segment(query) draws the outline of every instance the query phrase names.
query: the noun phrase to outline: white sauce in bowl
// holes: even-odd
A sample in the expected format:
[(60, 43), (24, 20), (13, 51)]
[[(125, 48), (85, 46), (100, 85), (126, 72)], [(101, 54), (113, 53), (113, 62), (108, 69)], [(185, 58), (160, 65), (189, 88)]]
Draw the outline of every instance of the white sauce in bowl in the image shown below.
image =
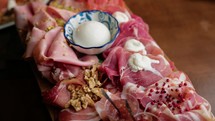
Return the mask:
[(109, 29), (103, 24), (99, 22), (95, 21), (89, 21), (87, 22), (82, 23), (84, 24), (79, 25), (77, 29), (75, 31), (73, 35), (73, 39), (74, 43), (83, 47), (98, 47), (103, 45), (107, 43), (111, 40), (111, 35)]

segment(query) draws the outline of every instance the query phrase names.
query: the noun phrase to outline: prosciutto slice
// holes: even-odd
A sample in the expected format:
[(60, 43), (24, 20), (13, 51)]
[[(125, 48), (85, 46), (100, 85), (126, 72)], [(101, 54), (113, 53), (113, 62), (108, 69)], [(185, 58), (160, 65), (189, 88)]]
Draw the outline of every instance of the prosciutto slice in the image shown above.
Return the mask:
[[(175, 73), (174, 73), (169, 77), (164, 78), (153, 84), (148, 86), (147, 88), (142, 87), (138, 87), (137, 85), (132, 83), (128, 83), (123, 87), (122, 98), (126, 98), (126, 94), (128, 94), (132, 95), (141, 102), (140, 103), (144, 108), (144, 112), (143, 112), (137, 115), (146, 115), (146, 114), (151, 116), (157, 119), (157, 120), (161, 120), (163, 121), (168, 119), (174, 121), (182, 121), (186, 119), (186, 120), (190, 121), (200, 119), (204, 121), (208, 120), (212, 116), (210, 106), (207, 101), (196, 93), (189, 79), (190, 78), (187, 78), (185, 74), (181, 72), (177, 72)], [(204, 110), (204, 114), (199, 113)], [(175, 78), (171, 78), (173, 77), (173, 74)], [(175, 76), (177, 75), (178, 77)]]
[(77, 112), (71, 109), (65, 109), (61, 110), (60, 114), (59, 115), (59, 121), (100, 121), (101, 118), (98, 115), (95, 109), (96, 108), (89, 107), (88, 108)]
[(148, 54), (157, 55), (164, 55), (164, 52), (162, 50), (156, 43), (150, 35), (149, 33), (149, 29), (147, 24), (139, 17), (133, 14), (132, 13), (131, 18), (128, 22), (122, 23), (120, 25), (120, 29), (121, 31), (119, 35), (116, 39), (113, 45), (107, 50), (103, 53), (104, 57), (108, 57), (107, 56), (112, 49), (119, 46), (123, 47), (126, 41), (130, 39), (135, 39), (140, 41), (145, 47)]
[(86, 84), (85, 83), (85, 82), (82, 77), (83, 77), (82, 73), (78, 73), (79, 75), (75, 78), (70, 79), (61, 81), (62, 82), (58, 82), (52, 89), (48, 90), (47, 90), (42, 93), (44, 101), (49, 104), (60, 107), (61, 108), (65, 108), (66, 105), (70, 99), (70, 93), (67, 88), (69, 84), (82, 85)]
[[(119, 92), (115, 94), (110, 93), (112, 92), (107, 92), (107, 94), (110, 99), (107, 99), (107, 97), (104, 97), (99, 101), (95, 104), (96, 109), (98, 113), (102, 120), (106, 121), (110, 120), (111, 121), (121, 121), (125, 120), (130, 121), (134, 120), (134, 119), (133, 115), (137, 114), (140, 110), (138, 101), (132, 96), (130, 95), (126, 96), (129, 98), (125, 99), (127, 100), (120, 98), (120, 92)], [(111, 100), (112, 102), (112, 103), (110, 102)], [(116, 107), (113, 106), (116, 105)]]
[(45, 102), (49, 104), (63, 108), (65, 108), (65, 106), (70, 99), (70, 93), (67, 89), (67, 85), (64, 80), (63, 82), (61, 82), (57, 84), (50, 90), (43, 92), (43, 95), (42, 93)]
[(149, 72), (151, 71), (147, 71), (141, 70), (143, 71), (134, 72), (132, 71), (128, 64), (129, 57), (130, 57), (132, 53), (129, 52), (124, 49), (125, 48), (119, 47), (115, 47), (110, 53), (103, 63), (102, 62), (101, 70), (108, 75), (108, 76), (112, 81), (115, 85), (116, 83), (116, 82), (120, 80), (122, 86), (128, 82), (130, 82), (138, 84), (143, 86), (147, 86), (153, 83), (154, 83), (164, 77), (169, 75), (172, 71), (172, 70), (169, 63), (168, 62), (163, 56), (163, 55), (158, 56), (148, 55), (149, 58), (156, 60), (160, 61), (159, 62), (158, 64), (152, 64), (152, 66), (156, 71), (158, 73)]

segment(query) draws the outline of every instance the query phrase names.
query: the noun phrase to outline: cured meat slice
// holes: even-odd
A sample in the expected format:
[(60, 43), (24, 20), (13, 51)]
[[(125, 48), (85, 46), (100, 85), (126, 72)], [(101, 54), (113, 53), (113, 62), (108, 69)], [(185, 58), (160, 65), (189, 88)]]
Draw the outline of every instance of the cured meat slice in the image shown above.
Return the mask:
[(36, 2), (32, 2), (29, 4), (31, 7), (34, 15), (41, 10), (45, 10), (47, 6), (46, 5), (44, 2), (40, 1), (34, 1)]
[(16, 27), (19, 29), (24, 30), (28, 30), (28, 23), (31, 18), (32, 18), (33, 14), (31, 11), (29, 4), (21, 6), (17, 6), (13, 9), (15, 9), (16, 21)]
[(80, 74), (77, 78), (73, 78), (68, 80), (64, 80), (60, 82), (57, 83), (52, 89), (44, 91), (42, 94), (45, 102), (49, 104), (63, 108), (67, 107), (66, 106), (66, 105), (70, 99), (70, 93), (67, 88), (68, 88), (68, 85), (71, 84), (80, 85), (84, 85), (85, 83), (83, 79), (82, 80), (83, 75), (80, 73), (78, 74)]
[(58, 8), (63, 8), (69, 10), (78, 12), (77, 11), (87, 10), (85, 9), (87, 9), (86, 4), (86, 0), (54, 0), (50, 1), (50, 6), (52, 6)]
[[(34, 2), (32, 2), (24, 5), (18, 6), (15, 7), (14, 10), (15, 8), (16, 22), (16, 27), (21, 30), (28, 30), (29, 28), (29, 23), (33, 21), (34, 21), (32, 17), (38, 12), (41, 10), (44, 10), (46, 7), (45, 3), (38, 1)], [(37, 21), (38, 23), (40, 22), (38, 21)]]
[(54, 17), (58, 18), (59, 20), (59, 18), (64, 20), (65, 22), (68, 21), (71, 16), (75, 15), (76, 14), (67, 10), (61, 9), (60, 9), (50, 6), (47, 7), (47, 12)]
[(37, 43), (44, 37), (45, 33), (46, 32), (35, 27), (32, 29), (32, 31), (30, 35), (31, 36), (29, 42), (28, 40), (26, 51), (24, 57), (27, 58), (32, 56), (32, 53)]
[(41, 10), (35, 14), (32, 19), (32, 21), (31, 21), (34, 26), (42, 30), (47, 31), (51, 29), (52, 28), (57, 27), (57, 23), (55, 19), (50, 16), (45, 10)]
[(119, 35), (116, 39), (113, 45), (107, 50), (103, 53), (104, 57), (108, 57), (107, 56), (111, 50), (115, 47), (119, 46), (123, 47), (127, 40), (131, 39), (135, 39), (141, 41), (139, 42), (143, 43), (146, 48), (148, 54), (157, 55), (162, 54), (160, 55), (164, 55), (163, 51), (160, 48), (149, 34), (149, 30), (148, 25), (144, 23), (144, 21), (140, 18), (133, 14), (132, 13), (131, 18), (128, 22), (122, 23), (120, 25), (120, 29), (121, 31)]
[(120, 93), (113, 94), (109, 92), (107, 92), (107, 94), (109, 99), (107, 99), (107, 97), (104, 97), (99, 101), (95, 104), (95, 107), (98, 113), (102, 120), (106, 121), (111, 120), (109, 121), (122, 120), (132, 121), (134, 118), (133, 116), (137, 114), (140, 110), (138, 101), (132, 96), (131, 95), (127, 95), (127, 99), (124, 99), (120, 98)]
[(56, 106), (58, 106), (62, 108), (65, 108), (65, 106), (68, 102), (70, 98), (70, 93), (67, 89), (67, 87), (66, 83), (62, 82), (61, 82), (57, 84), (50, 90), (43, 92), (43, 97), (46, 103)]
[[(144, 116), (146, 114), (150, 115), (158, 120), (171, 120), (175, 121), (175, 120), (179, 121), (188, 120), (190, 121), (195, 120), (209, 120), (212, 116), (210, 106), (209, 106), (207, 101), (196, 93), (190, 81), (183, 72), (177, 72), (173, 73), (170, 77), (178, 75), (177, 76), (179, 77), (172, 78), (166, 77), (151, 85), (146, 88), (142, 87), (138, 87), (137, 85), (132, 83), (128, 83), (123, 87), (123, 91), (122, 96), (125, 97), (124, 95), (126, 94), (130, 94), (137, 98), (140, 102), (140, 103), (144, 108), (144, 113), (143, 111)], [(199, 113), (204, 110), (204, 114)]]
[[(95, 56), (86, 56), (79, 58), (77, 56), (74, 51), (70, 48), (65, 39), (62, 32), (60, 32), (62, 28), (61, 27), (57, 27), (57, 28), (51, 30), (47, 33), (45, 34), (44, 39), (40, 40), (37, 44), (33, 51), (33, 56), (38, 66), (39, 71), (41, 71), (44, 77), (45, 77), (53, 82), (59, 81), (61, 80), (70, 78), (76, 76), (77, 70), (76, 66), (89, 66), (94, 64), (98, 62), (98, 58)], [(71, 72), (76, 72), (74, 73)]]
[[(87, 66), (95, 64), (98, 60), (96, 56), (88, 56), (87, 59), (89, 59), (90, 60), (80, 61), (75, 53), (69, 46), (66, 41), (62, 32), (59, 32), (63, 29), (60, 27), (58, 27), (50, 31), (46, 34), (44, 39), (40, 41), (34, 51), (34, 56), (37, 63), (42, 64), (52, 61), (65, 63), (66, 64), (71, 64), (81, 66)], [(86, 59), (86, 57), (84, 58)]]
[(112, 13), (116, 11), (122, 11), (126, 10), (125, 7), (123, 0), (87, 0), (87, 6), (89, 10), (101, 10)]
[[(138, 84), (143, 86), (147, 86), (153, 83), (154, 83), (164, 77), (169, 75), (172, 71), (172, 70), (169, 63), (163, 56), (163, 55), (156, 56), (150, 55), (146, 55), (150, 58), (158, 61), (158, 63), (152, 64), (152, 68), (154, 68), (154, 71), (150, 71), (144, 70), (136, 72), (133, 72), (129, 66), (128, 61), (132, 53), (129, 52), (124, 49), (125, 48), (119, 47), (115, 47), (109, 54), (108, 56), (102, 64), (101, 66), (101, 70), (108, 75), (108, 76), (112, 81), (115, 85), (116, 83), (116, 82), (120, 80), (122, 86), (128, 82), (130, 82)], [(117, 79), (119, 80), (114, 80)]]
[(59, 117), (59, 121), (100, 121), (101, 118), (98, 115), (95, 109), (96, 108), (89, 107), (88, 108), (77, 112), (71, 109), (63, 109), (60, 113)]

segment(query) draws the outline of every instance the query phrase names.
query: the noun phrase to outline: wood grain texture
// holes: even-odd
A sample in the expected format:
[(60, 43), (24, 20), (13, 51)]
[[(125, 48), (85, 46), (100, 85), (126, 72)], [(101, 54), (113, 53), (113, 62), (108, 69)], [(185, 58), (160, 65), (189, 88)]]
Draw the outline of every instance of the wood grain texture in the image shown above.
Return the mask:
[(174, 0), (176, 1), (168, 0), (125, 0), (129, 8), (136, 14), (142, 17), (144, 21), (148, 24), (150, 29), (150, 33), (155, 40), (159, 45), (165, 52), (168, 57), (173, 61), (178, 69), (183, 71), (188, 74), (197, 92), (211, 103), (212, 107), (212, 111), (215, 115), (215, 50), (215, 0)]

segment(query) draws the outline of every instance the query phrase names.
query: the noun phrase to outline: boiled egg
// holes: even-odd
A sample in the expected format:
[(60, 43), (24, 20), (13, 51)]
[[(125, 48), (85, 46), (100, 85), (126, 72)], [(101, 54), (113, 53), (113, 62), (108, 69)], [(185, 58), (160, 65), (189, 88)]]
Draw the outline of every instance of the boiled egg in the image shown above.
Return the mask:
[(79, 25), (75, 31), (73, 35), (73, 39), (74, 43), (83, 47), (98, 47), (103, 45), (107, 43), (111, 40), (111, 35), (109, 29), (103, 24), (99, 22), (95, 21), (88, 21)]

